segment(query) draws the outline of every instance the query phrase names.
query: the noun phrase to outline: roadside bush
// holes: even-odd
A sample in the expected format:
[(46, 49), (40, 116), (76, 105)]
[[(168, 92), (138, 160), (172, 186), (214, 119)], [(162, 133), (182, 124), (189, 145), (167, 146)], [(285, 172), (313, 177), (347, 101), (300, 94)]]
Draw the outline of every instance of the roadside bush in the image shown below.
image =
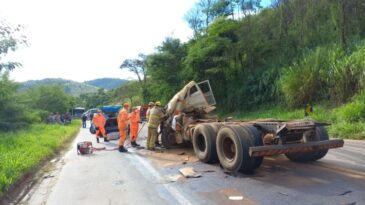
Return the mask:
[(325, 47), (319, 47), (315, 50), (308, 53), (300, 62), (295, 62), (292, 66), (283, 69), (283, 74), (280, 80), (281, 89), (285, 96), (287, 102), (289, 106), (302, 106), (308, 102), (312, 102), (328, 98), (328, 93), (327, 89), (331, 82), (332, 77), (331, 70), (333, 64), (337, 59), (341, 59), (344, 54), (337, 46), (331, 48)]
[(33, 121), (34, 119), (30, 112), (26, 108), (22, 102), (21, 98), (16, 92), (18, 85), (17, 83), (11, 81), (8, 77), (8, 73), (1, 74), (0, 85), (0, 131), (7, 131), (14, 130), (19, 128), (23, 128)]
[[(344, 103), (365, 87), (365, 46), (354, 48), (355, 51), (349, 55), (347, 55), (337, 46), (333, 46), (329, 47), (319, 47), (315, 50), (308, 53), (301, 61), (295, 62), (292, 66), (283, 69), (283, 73), (280, 81), (281, 89), (285, 96), (287, 102), (289, 106), (301, 106), (308, 102), (313, 102), (317, 101), (328, 100), (337, 105)], [(360, 41), (359, 44), (364, 45)], [(359, 105), (355, 105), (360, 109)]]

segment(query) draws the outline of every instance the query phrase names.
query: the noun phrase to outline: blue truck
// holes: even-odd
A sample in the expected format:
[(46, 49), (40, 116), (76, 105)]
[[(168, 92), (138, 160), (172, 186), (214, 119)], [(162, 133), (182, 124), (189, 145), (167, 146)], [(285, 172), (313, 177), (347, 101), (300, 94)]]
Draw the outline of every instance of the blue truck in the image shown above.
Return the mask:
[[(122, 107), (121, 105), (111, 105), (109, 106), (103, 106), (99, 108), (103, 113), (106, 119), (105, 127), (106, 133), (106, 134), (114, 132), (119, 132), (118, 127), (117, 118), (119, 111)], [(97, 133), (96, 132), (94, 124), (93, 124), (91, 120), (90, 132), (93, 134)]]

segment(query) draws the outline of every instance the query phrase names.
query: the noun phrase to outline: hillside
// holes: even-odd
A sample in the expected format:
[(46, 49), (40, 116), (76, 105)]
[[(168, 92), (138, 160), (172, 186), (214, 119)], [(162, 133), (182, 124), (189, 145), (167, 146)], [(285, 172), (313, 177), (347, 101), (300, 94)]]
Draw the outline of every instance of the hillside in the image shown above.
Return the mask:
[(124, 84), (128, 82), (128, 80), (121, 79), (115, 78), (102, 78), (93, 80), (87, 81), (86, 81), (83, 83), (90, 85), (102, 88), (109, 90), (119, 87)]
[(80, 94), (87, 93), (94, 93), (98, 91), (99, 87), (93, 86), (85, 83), (81, 83), (70, 80), (67, 80), (59, 78), (45, 78), (47, 79), (37, 80), (32, 80), (22, 83), (18, 91), (21, 92), (40, 86), (45, 85), (59, 85), (63, 87), (64, 87), (65, 92), (74, 96), (79, 96)]

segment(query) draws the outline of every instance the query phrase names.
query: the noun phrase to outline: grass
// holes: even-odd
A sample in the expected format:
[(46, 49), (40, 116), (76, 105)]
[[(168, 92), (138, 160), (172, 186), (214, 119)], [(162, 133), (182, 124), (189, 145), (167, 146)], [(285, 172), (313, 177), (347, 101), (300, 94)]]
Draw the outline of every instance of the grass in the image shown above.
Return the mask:
[(66, 126), (60, 125), (38, 124), (34, 124), (28, 129), (10, 133), (0, 133), (0, 194), (4, 192), (21, 177), (33, 168), (37, 167), (40, 162), (53, 154), (69, 139), (73, 138), (78, 133), (81, 122), (78, 120), (74, 120), (71, 124)]
[[(314, 112), (310, 115), (308, 119), (313, 119), (320, 122), (332, 123), (327, 129), (331, 137), (349, 139), (358, 139), (365, 140), (365, 132), (364, 109), (362, 105), (358, 105), (358, 101), (354, 102), (351, 102), (337, 108), (330, 108), (323, 106), (318, 106), (314, 105)], [(266, 118), (285, 120), (300, 119), (304, 119), (304, 109), (287, 109), (283, 107), (276, 106), (268, 107), (270, 106), (265, 106), (258, 109), (259, 110), (244, 112), (242, 111), (229, 114), (225, 114), (224, 116), (230, 116), (236, 119), (248, 120), (261, 119), (268, 119)]]

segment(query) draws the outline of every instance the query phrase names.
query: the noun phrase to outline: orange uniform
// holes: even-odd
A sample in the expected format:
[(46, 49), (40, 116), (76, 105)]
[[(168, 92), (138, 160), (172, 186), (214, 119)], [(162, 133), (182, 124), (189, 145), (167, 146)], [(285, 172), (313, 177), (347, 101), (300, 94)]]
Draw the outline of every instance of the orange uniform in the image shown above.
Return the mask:
[(128, 112), (126, 108), (124, 108), (119, 112), (117, 120), (118, 122), (118, 127), (120, 135), (119, 144), (119, 146), (124, 146), (124, 143), (126, 139), (126, 135), (128, 127), (128, 121), (129, 117), (128, 116)]
[(139, 110), (138, 109), (134, 111), (130, 114), (130, 141), (133, 142), (137, 141), (138, 134), (139, 124), (138, 124), (140, 120)]
[(97, 114), (93, 117), (92, 121), (96, 128), (97, 127), (99, 128), (96, 131), (96, 137), (99, 138), (99, 136), (100, 132), (105, 139), (106, 134), (104, 126), (106, 122), (106, 120), (103, 114), (99, 113)]

